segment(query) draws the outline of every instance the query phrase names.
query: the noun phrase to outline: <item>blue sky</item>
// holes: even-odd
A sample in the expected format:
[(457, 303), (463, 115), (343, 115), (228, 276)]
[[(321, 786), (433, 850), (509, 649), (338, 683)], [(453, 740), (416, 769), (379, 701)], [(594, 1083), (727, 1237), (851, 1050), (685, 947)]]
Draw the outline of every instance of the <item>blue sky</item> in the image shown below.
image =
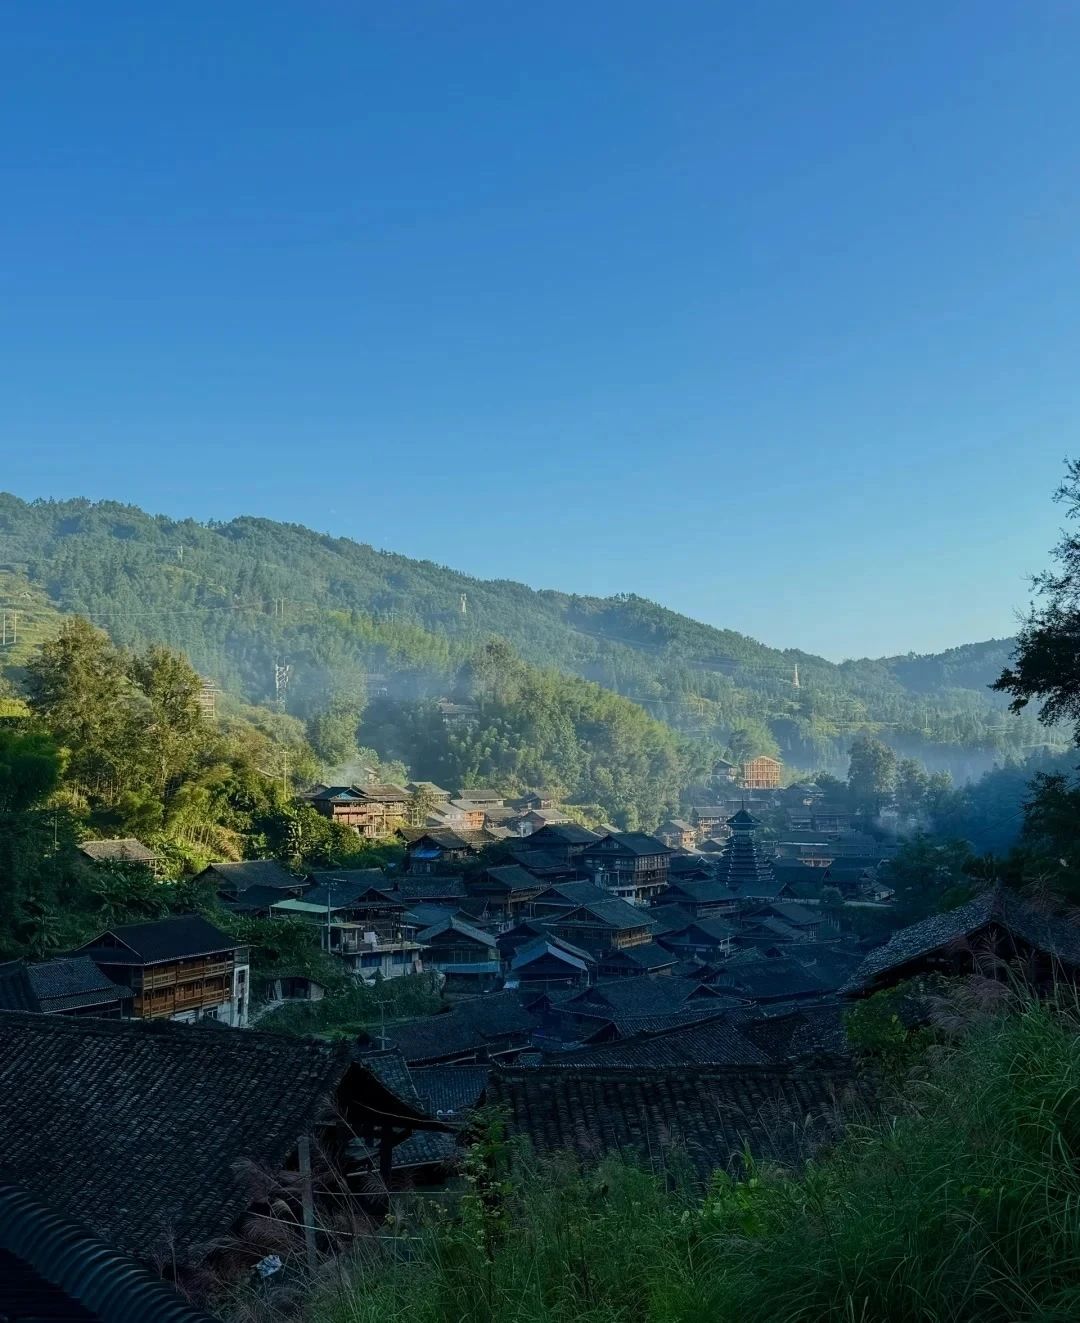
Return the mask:
[(598, 594), (634, 590), (699, 618), (833, 657), (930, 650), (1010, 631), (1060, 522), (1049, 500), (1080, 418), (1080, 78), (1080, 11), (1071, 0), (738, 3), (437, 0), (63, 4), (8, 6), (0, 32), (0, 487), (21, 495), (113, 497), (166, 513), (220, 519), (247, 512), (300, 522), (484, 575)]

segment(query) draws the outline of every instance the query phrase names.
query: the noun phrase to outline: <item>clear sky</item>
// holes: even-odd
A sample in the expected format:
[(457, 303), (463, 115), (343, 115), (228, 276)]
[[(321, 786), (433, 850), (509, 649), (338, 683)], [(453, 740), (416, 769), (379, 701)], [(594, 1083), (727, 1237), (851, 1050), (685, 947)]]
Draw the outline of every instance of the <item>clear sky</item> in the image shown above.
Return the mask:
[(815, 0), (544, 0), (190, 0), (184, 3), (53, 1), (4, 6), (0, 22), (0, 487), (21, 495), (110, 497), (201, 519), (253, 513), (300, 522), (484, 575), (598, 594), (633, 590), (700, 618), (834, 657), (934, 649), (1010, 631), (1060, 522), (1049, 498), (1066, 454), (1080, 450), (1080, 7), (1072, 0)]

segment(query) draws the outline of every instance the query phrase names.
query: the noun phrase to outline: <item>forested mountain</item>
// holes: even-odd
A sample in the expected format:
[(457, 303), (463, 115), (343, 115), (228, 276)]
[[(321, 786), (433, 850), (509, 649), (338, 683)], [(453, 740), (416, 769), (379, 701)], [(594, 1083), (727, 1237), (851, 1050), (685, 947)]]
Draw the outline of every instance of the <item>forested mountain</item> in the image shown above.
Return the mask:
[[(733, 631), (715, 629), (632, 595), (600, 599), (532, 589), (514, 582), (477, 580), (450, 569), (291, 525), (246, 516), (218, 525), (168, 519), (108, 501), (27, 502), (0, 493), (0, 569), (5, 606), (22, 609), (26, 629), (51, 611), (84, 614), (125, 646), (164, 642), (183, 650), (202, 673), (252, 702), (283, 698), (286, 709), (308, 720), (334, 706), (452, 698), (464, 664), (491, 638), (505, 639), (524, 663), (590, 681), (627, 698), (655, 719), (706, 748), (780, 752), (794, 766), (843, 768), (852, 734), (868, 727), (901, 751), (962, 776), (983, 770), (998, 757), (1037, 746), (1048, 738), (1031, 716), (1008, 716), (1004, 699), (986, 689), (1011, 651), (1008, 640), (976, 644), (938, 655), (833, 663), (797, 650), (775, 651)], [(551, 713), (569, 700), (570, 689), (531, 674), (526, 689), (546, 688)], [(521, 738), (503, 712), (502, 738), (512, 745)], [(483, 748), (472, 761), (487, 767)]]

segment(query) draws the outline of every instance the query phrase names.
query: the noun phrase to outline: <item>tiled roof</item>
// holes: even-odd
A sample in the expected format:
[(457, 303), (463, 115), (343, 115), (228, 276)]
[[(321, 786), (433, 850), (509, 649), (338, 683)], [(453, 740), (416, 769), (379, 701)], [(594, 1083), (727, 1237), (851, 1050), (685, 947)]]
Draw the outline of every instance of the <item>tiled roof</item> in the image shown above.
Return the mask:
[(679, 931), (694, 921), (694, 914), (675, 903), (664, 903), (649, 907), (647, 911), (651, 923), (654, 936), (659, 938), (669, 933)]
[(610, 899), (610, 893), (590, 881), (566, 881), (555, 883), (549, 886), (536, 897), (536, 902), (546, 904), (558, 901), (565, 902), (568, 909), (588, 903), (603, 902)]
[[(757, 900), (770, 900), (774, 898), (781, 898), (789, 884), (787, 880), (771, 876), (760, 875), (754, 879), (741, 882), (737, 890), (740, 899)], [(813, 870), (821, 874), (825, 870)]]
[(511, 1131), (528, 1137), (540, 1152), (570, 1150), (586, 1161), (598, 1161), (605, 1153), (618, 1152), (653, 1167), (665, 1169), (681, 1149), (702, 1179), (718, 1167), (738, 1171), (746, 1149), (756, 1158), (794, 1164), (808, 1157), (822, 1140), (839, 1132), (839, 1101), (848, 1091), (846, 1077), (835, 1073), (803, 1072), (750, 1066), (728, 1069), (705, 1067), (623, 1070), (552, 1067), (495, 1068), (489, 1082), (489, 1100), (508, 1109)]
[(451, 792), (430, 781), (417, 781), (408, 783), (406, 788), (412, 793), (421, 790), (429, 791), (434, 795), (443, 799), (449, 799), (451, 796)]
[(565, 1001), (562, 1008), (573, 1013), (604, 1017), (611, 1014), (652, 1016), (670, 1013), (681, 1008), (691, 998), (700, 996), (705, 1003), (711, 1002), (712, 998), (696, 981), (666, 976), (653, 978), (647, 977), (619, 977), (601, 981)]
[(604, 840), (614, 840), (621, 848), (639, 856), (659, 855), (666, 856), (671, 854), (670, 848), (654, 836), (639, 832), (617, 832), (598, 840), (594, 847), (587, 847), (587, 853), (592, 853), (593, 848), (601, 855)]
[(669, 895), (687, 900), (697, 904), (716, 904), (738, 900), (738, 894), (723, 883), (712, 879), (700, 880), (680, 880), (672, 880), (669, 889)]
[(798, 927), (810, 927), (821, 923), (824, 917), (820, 908), (806, 906), (793, 902), (773, 902), (769, 907), (770, 912), (785, 922)]
[(510, 893), (526, 891), (534, 892), (543, 885), (536, 877), (518, 864), (506, 865), (491, 867), (485, 870), (484, 876), (496, 883)]
[(623, 931), (650, 925), (649, 917), (646, 911), (617, 897), (609, 897), (602, 900), (588, 901), (558, 916), (558, 922), (587, 925), (597, 923), (617, 931)]
[(545, 956), (549, 956), (573, 969), (583, 973), (587, 972), (594, 959), (582, 953), (574, 954), (563, 944), (554, 939), (548, 939), (541, 937), (518, 947), (510, 962), (510, 966), (515, 972), (525, 968), (534, 961)]
[(174, 1234), (180, 1254), (226, 1233), (250, 1201), (236, 1164), (247, 1161), (277, 1169), (287, 1160), (299, 1136), (325, 1114), (348, 1067), (348, 1049), (254, 1031), (219, 1030), (170, 1023), (76, 1018), (7, 1012), (0, 1015), (0, 1125), (5, 1173), (82, 1222), (110, 1243), (143, 1257), (152, 1257), (167, 1234)]
[(393, 882), (379, 869), (344, 870), (336, 872), (322, 871), (308, 875), (314, 883), (303, 897), (304, 903), (337, 909), (342, 909), (356, 904), (366, 893), (374, 891), (381, 894), (371, 899), (377, 904), (380, 898), (391, 904), (404, 905), (404, 901), (392, 893)]
[(619, 1038), (632, 1038), (644, 1033), (661, 1032), (713, 1018), (719, 1012), (736, 1012), (745, 1008), (746, 1002), (734, 995), (730, 996), (721, 994), (704, 1000), (687, 1002), (682, 1007), (666, 1012), (652, 1015), (630, 1014), (614, 1014), (609, 1021)]
[(490, 1044), (501, 1048), (506, 1039), (527, 1041), (539, 1021), (525, 1010), (515, 993), (509, 991), (488, 994), (457, 1003), (450, 1011), (437, 1015), (424, 1017), (392, 1026), (387, 1035), (409, 1063), (437, 1062), (445, 1058), (481, 1052)]
[(429, 1115), (445, 1118), (449, 1114), (456, 1116), (477, 1105), (485, 1092), (491, 1068), (486, 1064), (469, 1064), (418, 1067), (411, 1069), (412, 1079), (419, 1097)]
[(655, 970), (670, 968), (677, 963), (677, 957), (654, 941), (606, 952), (597, 962), (604, 965), (627, 965), (644, 973)]
[(470, 941), (493, 949), (497, 946), (496, 938), (490, 933), (478, 928), (455, 916), (451, 917), (417, 933), (416, 940), (421, 943), (431, 943), (434, 939), (447, 933), (458, 934)]
[(321, 786), (299, 797), (314, 802), (355, 802), (361, 800), (361, 793), (353, 787), (342, 785), (336, 786)]
[(730, 1023), (725, 1012), (718, 1014), (690, 1024), (643, 1034), (617, 1042), (546, 1057), (545, 1063), (566, 1068), (582, 1067), (624, 1070), (647, 1068), (689, 1066), (766, 1065), (772, 1059)]
[(455, 875), (440, 876), (426, 875), (405, 875), (395, 879), (393, 890), (396, 895), (406, 902), (417, 901), (436, 901), (444, 898), (457, 899), (464, 899), (466, 894), (463, 878)]
[(0, 1318), (29, 1323), (160, 1323), (215, 1323), (211, 1316), (190, 1305), (169, 1283), (131, 1256), (109, 1246), (75, 1220), (57, 1211), (18, 1186), (0, 1183)]
[(45, 1013), (57, 1012), (130, 999), (133, 995), (130, 989), (115, 984), (103, 974), (89, 957), (70, 957), (54, 959), (27, 967), (29, 981), (40, 1010)]
[(135, 837), (105, 840), (87, 840), (80, 843), (79, 848), (80, 852), (97, 862), (153, 863), (156, 858), (153, 852)]
[(793, 958), (781, 957), (731, 968), (725, 976), (725, 981), (743, 993), (751, 1000), (782, 1000), (792, 998), (819, 996), (831, 990), (830, 981)]
[[(402, 1099), (418, 1111), (433, 1115), (426, 1103), (419, 1095), (413, 1076), (399, 1049), (390, 1048), (359, 1055), (359, 1061), (366, 1068), (397, 1097)], [(399, 1168), (446, 1164), (456, 1157), (456, 1143), (453, 1133), (418, 1130), (394, 1147), (393, 1166)]]
[[(256, 914), (262, 911), (269, 911), (273, 905), (277, 904), (288, 898), (281, 888), (264, 886), (260, 884), (254, 884), (237, 893), (237, 899), (221, 898), (221, 905), (232, 914)], [(298, 878), (295, 882), (300, 885)]]
[(433, 904), (425, 902), (410, 903), (408, 910), (403, 917), (405, 922), (412, 924), (418, 928), (428, 928), (440, 924), (454, 916), (457, 910), (451, 906)]
[(562, 846), (571, 845), (588, 845), (600, 839), (599, 834), (575, 822), (568, 821), (557, 823), (549, 823), (524, 839), (526, 843), (536, 842), (535, 848), (549, 848), (549, 844)]
[(698, 918), (690, 917), (682, 928), (668, 929), (663, 934), (664, 940), (675, 941), (684, 936), (688, 944), (700, 944), (701, 937), (717, 945), (730, 941), (740, 930), (724, 919), (716, 917), (708, 918)]
[(248, 861), (212, 863), (199, 877), (210, 875), (223, 889), (242, 891), (254, 885), (286, 889), (302, 888), (305, 884), (303, 879), (297, 878), (277, 860), (246, 860)]
[(755, 1011), (752, 1018), (737, 1019), (739, 1032), (775, 1061), (839, 1060), (851, 1056), (844, 1021), (847, 1008), (841, 1003), (834, 1001), (818, 1004), (808, 1004), (776, 1014), (761, 1015)]
[[(148, 922), (115, 926), (108, 929), (99, 937), (79, 948), (74, 954), (86, 954), (105, 964), (157, 963), (235, 950), (238, 944), (236, 939), (224, 933), (200, 915), (189, 914)], [(124, 944), (121, 948), (103, 947), (100, 940), (109, 934)]]
[(567, 862), (565, 851), (553, 849), (524, 848), (520, 840), (514, 840), (510, 846), (510, 851), (517, 863), (530, 872), (538, 876), (554, 873), (565, 873), (573, 870)]
[(410, 793), (402, 787), (384, 783), (376, 783), (356, 788), (365, 799), (371, 802), (396, 803), (404, 803), (410, 800)]
[(869, 953), (857, 971), (841, 990), (848, 992), (859, 991), (871, 986), (880, 975), (903, 966), (940, 949), (961, 945), (992, 924), (1000, 927), (1024, 944), (1043, 952), (1070, 967), (1080, 967), (1080, 927), (1066, 920), (1042, 913), (1014, 893), (998, 888), (984, 893), (964, 906), (933, 916), (896, 932), (886, 944)]

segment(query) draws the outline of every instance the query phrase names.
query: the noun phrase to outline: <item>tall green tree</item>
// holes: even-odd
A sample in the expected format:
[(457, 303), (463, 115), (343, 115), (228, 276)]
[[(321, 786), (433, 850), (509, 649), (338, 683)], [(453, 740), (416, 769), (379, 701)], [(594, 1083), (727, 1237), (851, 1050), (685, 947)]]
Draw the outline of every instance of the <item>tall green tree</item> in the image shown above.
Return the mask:
[(308, 719), (306, 727), (307, 738), (328, 775), (335, 769), (344, 768), (356, 762), (359, 756), (357, 737), (361, 713), (360, 707), (350, 700), (340, 698), (334, 700), (326, 709), (315, 714)]
[(142, 653), (131, 657), (128, 666), (128, 674), (142, 700), (139, 705), (143, 719), (141, 761), (146, 768), (152, 788), (165, 802), (190, 772), (211, 739), (199, 701), (201, 679), (184, 656), (160, 645), (153, 645)]
[(1048, 725), (1071, 721), (1074, 729), (1074, 742), (1080, 743), (1080, 528), (1080, 460), (1068, 460), (1065, 478), (1053, 498), (1064, 507), (1069, 525), (1052, 552), (1054, 566), (1036, 578), (1034, 584), (1038, 599), (1020, 630), (1012, 664), (1004, 668), (993, 688), (1012, 695), (1011, 710), (1018, 714), (1031, 702), (1039, 702), (1039, 720)]
[(137, 692), (127, 672), (123, 656), (106, 635), (79, 616), (64, 623), (57, 637), (44, 643), (38, 655), (27, 666), (26, 688), (30, 708), (68, 752), (67, 777), (84, 794), (98, 796), (112, 804), (124, 790), (132, 767), (140, 763), (142, 730)]
[(895, 783), (895, 794), (897, 806), (903, 814), (916, 815), (924, 809), (931, 779), (920, 763), (913, 759), (905, 758), (899, 760), (896, 766)]
[(880, 739), (864, 733), (856, 737), (851, 747), (848, 777), (848, 787), (854, 805), (863, 812), (875, 814), (891, 801), (896, 790), (897, 760), (894, 751)]

